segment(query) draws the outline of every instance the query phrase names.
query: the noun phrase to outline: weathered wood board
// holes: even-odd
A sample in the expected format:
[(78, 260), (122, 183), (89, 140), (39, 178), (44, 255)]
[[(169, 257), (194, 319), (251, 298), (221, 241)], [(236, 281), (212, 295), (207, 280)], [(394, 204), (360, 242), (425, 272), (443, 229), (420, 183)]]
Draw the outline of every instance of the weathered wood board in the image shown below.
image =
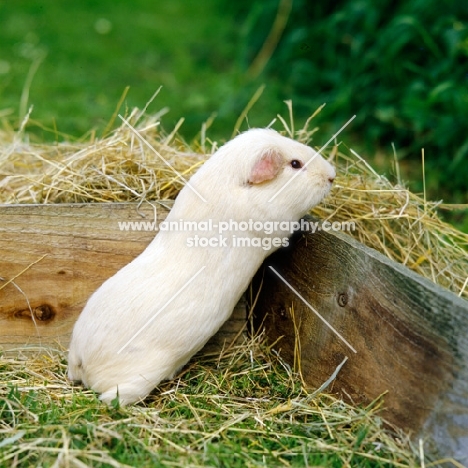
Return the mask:
[[(434, 438), (441, 453), (468, 462), (468, 302), (462, 299), (359, 243), (345, 233), (300, 233), (292, 238), (291, 247), (277, 252), (268, 258), (253, 282), (253, 298), (262, 285), (254, 313), (256, 327), (264, 326), (269, 339), (291, 365), (300, 361), (303, 378), (311, 386), (317, 388), (330, 377), (346, 355), (349, 359), (340, 370), (331, 391), (357, 404), (367, 404), (384, 393), (385, 410), (382, 415), (399, 427)], [(271, 265), (357, 352), (353, 352), (271, 269)]]
[[(139, 206), (133, 203), (111, 204), (9, 205), (0, 206), (0, 348), (4, 350), (26, 345), (51, 345), (67, 347), (74, 323), (90, 295), (108, 278), (142, 252), (156, 234), (156, 230), (121, 230), (118, 222), (154, 222), (156, 209), (158, 222), (163, 221), (169, 209), (159, 205), (155, 208), (147, 203)], [(207, 346), (211, 350), (234, 338), (245, 323), (245, 304), (241, 301), (229, 320)]]

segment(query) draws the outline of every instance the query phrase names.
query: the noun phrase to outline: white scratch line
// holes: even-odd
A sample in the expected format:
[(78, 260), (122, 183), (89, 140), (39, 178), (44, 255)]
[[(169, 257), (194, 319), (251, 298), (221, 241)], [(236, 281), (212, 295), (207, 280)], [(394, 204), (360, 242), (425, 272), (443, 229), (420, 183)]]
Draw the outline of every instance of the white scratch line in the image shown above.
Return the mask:
[(168, 167), (172, 169), (175, 174), (182, 180), (183, 180), (186, 185), (191, 188), (191, 189), (202, 201), (206, 203), (207, 201), (182, 175), (145, 139), (123, 116), (119, 114), (119, 118), (129, 127), (142, 142), (162, 160)]
[(316, 390), (312, 393), (312, 396), (315, 396), (319, 394), (324, 392), (324, 391), (336, 378), (341, 369), (346, 362), (347, 362), (348, 358), (346, 355), (342, 362), (338, 365), (330, 377)]
[(290, 285), (272, 266), (268, 266), (288, 287), (308, 306), (324, 324), (340, 338), (354, 353), (358, 353), (355, 349), (336, 329), (320, 315), (312, 305), (303, 298), (301, 294)]
[[(357, 117), (354, 115), (329, 139), (309, 161), (305, 164), (304, 168), (308, 166), (315, 158), (317, 156), (321, 154), (321, 153), (329, 144), (332, 141)], [(286, 188), (300, 173), (298, 170), (289, 180), (289, 181), (280, 188), (268, 201), (270, 202)]]
[(136, 337), (140, 335), (169, 304), (196, 278), (207, 266), (203, 266), (187, 283), (185, 283), (183, 287), (174, 295), (148, 320), (116, 354), (120, 354)]

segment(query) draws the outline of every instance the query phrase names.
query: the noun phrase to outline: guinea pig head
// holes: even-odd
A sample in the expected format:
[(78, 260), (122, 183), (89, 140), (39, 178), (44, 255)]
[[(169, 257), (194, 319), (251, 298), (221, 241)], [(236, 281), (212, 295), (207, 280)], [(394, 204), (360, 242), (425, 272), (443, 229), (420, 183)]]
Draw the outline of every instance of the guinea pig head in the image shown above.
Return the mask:
[(333, 166), (312, 148), (283, 136), (272, 130), (256, 129), (239, 136), (237, 141), (251, 149), (239, 152), (246, 155), (243, 176), (243, 181), (238, 181), (244, 184), (250, 205), (265, 208), (273, 219), (298, 219), (306, 213), (323, 199), (328, 193), (336, 176)]
[[(305, 214), (328, 194), (335, 176), (335, 169), (310, 147), (286, 137), (270, 129), (251, 129), (239, 135), (221, 147), (199, 170), (190, 181), (190, 186), (205, 197), (207, 202), (203, 204), (198, 200), (193, 191), (186, 188), (180, 198), (192, 214), (196, 212), (215, 217), (231, 217), (235, 219), (280, 220), (298, 219)], [(198, 205), (197, 210), (187, 199), (193, 199)]]

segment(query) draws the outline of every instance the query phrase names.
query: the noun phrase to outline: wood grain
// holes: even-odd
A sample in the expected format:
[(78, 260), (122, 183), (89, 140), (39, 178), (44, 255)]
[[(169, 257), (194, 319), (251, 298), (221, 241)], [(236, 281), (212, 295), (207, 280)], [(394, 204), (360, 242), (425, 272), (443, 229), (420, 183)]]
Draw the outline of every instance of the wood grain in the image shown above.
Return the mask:
[[(139, 207), (133, 203), (113, 204), (7, 205), (0, 206), (0, 292), (0, 348), (7, 349), (27, 345), (57, 345), (67, 348), (74, 323), (90, 295), (108, 278), (142, 252), (155, 235), (155, 231), (120, 230), (118, 223), (130, 221), (154, 221), (156, 208), (158, 223), (166, 217), (168, 209), (161, 205), (153, 207), (146, 203)], [(218, 348), (234, 337), (245, 322), (245, 304), (240, 301), (231, 318), (207, 346), (211, 350)], [(170, 207), (172, 202), (166, 202), (165, 206)]]
[[(298, 233), (292, 240), (290, 248), (279, 251), (268, 258), (254, 280), (253, 297), (262, 284), (260, 295), (255, 310), (256, 327), (264, 326), (270, 342), (278, 341), (276, 346), (291, 365), (300, 361), (303, 376), (308, 385), (316, 388), (326, 381), (347, 355), (348, 360), (338, 374), (331, 391), (356, 404), (367, 404), (384, 393), (385, 410), (382, 415), (392, 423), (416, 434), (423, 433), (433, 436), (441, 453), (468, 461), (468, 303), (375, 251), (364, 246), (345, 234), (321, 231), (317, 233)], [(355, 348), (356, 354), (325, 325), (307, 305), (268, 267), (273, 267), (305, 300)]]

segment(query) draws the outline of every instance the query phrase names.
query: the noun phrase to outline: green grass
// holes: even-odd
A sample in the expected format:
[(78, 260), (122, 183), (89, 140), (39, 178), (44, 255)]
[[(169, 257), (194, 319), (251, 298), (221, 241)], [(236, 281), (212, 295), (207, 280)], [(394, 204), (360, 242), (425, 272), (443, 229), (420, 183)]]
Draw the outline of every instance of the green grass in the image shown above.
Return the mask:
[[(0, 67), (0, 109), (15, 119), (28, 108), (21, 99), (24, 88), (29, 92), (28, 106), (34, 104), (33, 118), (45, 126), (76, 137), (94, 128), (103, 131), (126, 87), (131, 87), (123, 107), (143, 107), (157, 89), (164, 86), (152, 111), (168, 106), (172, 111), (167, 118), (167, 126), (171, 127), (182, 116), (187, 116), (183, 129), (186, 135), (193, 135), (199, 131), (202, 122), (216, 112), (219, 116), (215, 126), (232, 128), (237, 117), (257, 87), (257, 83), (246, 85), (242, 72), (237, 66), (235, 59), (238, 34), (233, 26), (231, 17), (223, 12), (223, 2), (216, 0), (205, 0), (203, 4), (179, 0), (154, 2), (148, 0), (124, 1), (74, 2), (70, 1), (41, 3), (30, 0), (0, 3), (0, 35), (2, 43), (2, 53)], [(53, 139), (55, 134), (41, 133), (41, 138)], [(36, 71), (28, 84), (27, 77), (32, 68)]]
[(256, 341), (244, 343), (219, 357), (215, 355), (199, 357), (174, 381), (163, 384), (143, 403), (124, 408), (107, 406), (101, 403), (93, 393), (70, 385), (65, 378), (66, 365), (63, 353), (55, 351), (27, 358), (0, 358), (2, 377), (0, 389), (0, 466), (108, 466), (241, 467), (300, 467), (304, 466), (349, 467), (400, 467), (420, 466), (418, 456), (404, 435), (392, 433), (378, 416), (380, 400), (366, 408), (352, 407), (330, 396), (307, 393), (301, 385), (301, 380), (265, 346)]

